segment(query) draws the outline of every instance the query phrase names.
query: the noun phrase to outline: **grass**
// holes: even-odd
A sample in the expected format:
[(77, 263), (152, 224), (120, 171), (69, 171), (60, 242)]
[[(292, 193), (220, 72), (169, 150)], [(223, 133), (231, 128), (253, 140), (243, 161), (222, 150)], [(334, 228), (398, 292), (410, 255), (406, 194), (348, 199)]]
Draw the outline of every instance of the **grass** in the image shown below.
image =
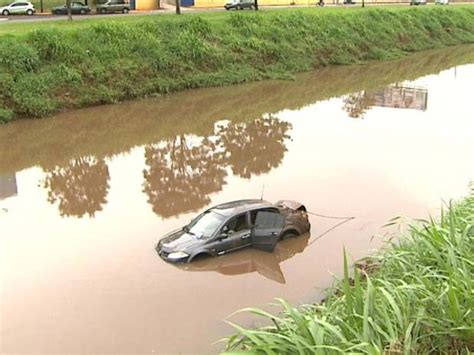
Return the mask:
[(335, 9), (328, 11), (317, 9), (291, 9), (263, 12), (197, 14), (186, 16), (161, 16), (130, 18), (120, 21), (93, 20), (75, 21), (73, 25), (61, 23), (48, 25), (65, 27), (42, 28), (19, 35), (3, 35), (0, 44), (0, 105), (9, 117), (43, 117), (65, 108), (74, 108), (101, 104), (200, 87), (219, 86), (272, 78), (289, 78), (292, 74), (331, 64), (347, 64), (379, 59), (393, 59), (415, 51), (457, 44), (474, 42), (474, 8), (468, 7), (433, 8)]
[(437, 220), (413, 221), (399, 238), (390, 241), (386, 249), (361, 264), (356, 264), (351, 278), (347, 257), (344, 253), (344, 277), (337, 285), (333, 294), (321, 304), (296, 308), (281, 300), (282, 314), (277, 316), (252, 308), (246, 310), (271, 320), (272, 326), (254, 330), (242, 328), (234, 324), (237, 333), (228, 340), (228, 351), (242, 351), (252, 353), (324, 354), (329, 353), (394, 354), (425, 354), (429, 353), (454, 354), (468, 354), (474, 350), (474, 185), (469, 195), (461, 201), (449, 204)]
[(399, 60), (372, 62), (366, 65), (333, 66), (297, 76), (295, 80), (271, 80), (221, 88), (211, 88), (179, 93), (162, 98), (131, 101), (123, 104), (103, 106), (65, 112), (52, 120), (25, 120), (0, 127), (0, 174), (21, 170), (36, 165), (48, 170), (53, 162), (66, 164), (73, 158), (92, 155), (100, 159), (113, 156), (136, 146), (150, 144), (184, 134), (207, 136), (213, 134), (215, 119), (224, 117), (235, 122), (246, 122), (261, 118), (265, 113), (275, 113), (286, 109), (295, 110), (319, 101), (342, 96), (355, 92), (375, 90), (395, 82), (401, 82), (432, 74), (456, 66), (474, 62), (474, 45), (464, 45), (455, 47), (420, 52)]

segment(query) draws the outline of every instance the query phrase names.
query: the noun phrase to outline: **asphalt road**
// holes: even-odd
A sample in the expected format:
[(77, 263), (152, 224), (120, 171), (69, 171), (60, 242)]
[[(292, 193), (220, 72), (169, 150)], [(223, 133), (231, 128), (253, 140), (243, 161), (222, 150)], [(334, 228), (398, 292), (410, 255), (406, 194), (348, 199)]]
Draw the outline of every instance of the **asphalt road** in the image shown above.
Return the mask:
[[(176, 7), (172, 6), (168, 6), (164, 9), (142, 12), (132, 11), (128, 14), (114, 13), (116, 14), (97, 14), (93, 11), (92, 13), (85, 15), (73, 15), (73, 19), (82, 19), (108, 17), (137, 16), (150, 16), (168, 13), (174, 13)], [(0, 15), (0, 25), (2, 24), (16, 22), (35, 22), (46, 21), (63, 20), (68, 17), (65, 15), (39, 14), (37, 11), (37, 14), (32, 16), (18, 15), (4, 17)], [(181, 12), (199, 12), (222, 11), (226, 10), (223, 8), (199, 8), (201, 9), (181, 7)], [(283, 6), (259, 6), (259, 8), (264, 9), (266, 8), (277, 9), (301, 7), (309, 7), (306, 5), (297, 6), (293, 5)], [(361, 6), (359, 5), (339, 5), (327, 4), (325, 5), (330, 7), (334, 6)], [(380, 6), (385, 4), (365, 4), (368, 6)], [(389, 4), (392, 5), (400, 5), (405, 6), (409, 3), (401, 3), (397, 4)], [(314, 0), (315, 5), (318, 0)]]

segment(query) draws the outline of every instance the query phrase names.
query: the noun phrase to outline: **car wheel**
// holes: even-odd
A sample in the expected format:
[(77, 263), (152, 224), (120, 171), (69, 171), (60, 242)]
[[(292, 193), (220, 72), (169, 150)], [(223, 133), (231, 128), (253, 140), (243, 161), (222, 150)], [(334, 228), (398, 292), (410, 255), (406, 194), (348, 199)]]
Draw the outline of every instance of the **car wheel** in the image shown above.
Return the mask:
[(299, 235), (294, 231), (288, 231), (286, 232), (281, 236), (280, 240), (290, 239), (291, 238), (297, 237)]
[(81, 15), (83, 15), (87, 12), (83, 9), (81, 9), (80, 12)]
[(28, 16), (32, 16), (33, 14), (33, 10), (29, 9), (26, 11), (26, 13)]
[(105, 14), (106, 13), (106, 9), (101, 9), (100, 13), (101, 11), (101, 14)]
[(9, 14), (10, 14), (8, 10), (4, 10), (2, 13), (3, 16), (9, 16)]
[(125, 14), (129, 13), (129, 9), (128, 8), (124, 8), (123, 10), (122, 8), (122, 13)]

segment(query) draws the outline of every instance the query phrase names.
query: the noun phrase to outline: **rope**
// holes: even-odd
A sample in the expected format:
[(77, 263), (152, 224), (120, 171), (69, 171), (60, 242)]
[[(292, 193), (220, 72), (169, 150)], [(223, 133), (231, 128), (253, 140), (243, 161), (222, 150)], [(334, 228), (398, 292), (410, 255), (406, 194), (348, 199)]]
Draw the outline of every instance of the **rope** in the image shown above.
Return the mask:
[(320, 217), (334, 219), (341, 219), (346, 220), (355, 219), (355, 217), (353, 216), (348, 217), (336, 216), (332, 216), (320, 214), (313, 212), (311, 212), (307, 211), (306, 213)]

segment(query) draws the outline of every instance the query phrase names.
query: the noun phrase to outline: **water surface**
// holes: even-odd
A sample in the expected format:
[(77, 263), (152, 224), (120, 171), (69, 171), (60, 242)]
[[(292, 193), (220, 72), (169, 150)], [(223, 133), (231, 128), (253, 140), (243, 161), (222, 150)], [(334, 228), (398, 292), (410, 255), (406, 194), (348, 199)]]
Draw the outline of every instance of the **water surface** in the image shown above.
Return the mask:
[[(316, 301), (334, 277), (341, 273), (343, 246), (354, 260), (368, 255), (382, 245), (383, 225), (393, 216), (425, 217), (438, 212), (442, 199), (462, 197), (474, 175), (474, 103), (474, 47), (466, 46), (418, 54), (404, 60), (366, 65), (328, 68), (302, 75), (289, 82), (271, 81), (231, 87), (196, 90), (159, 98), (66, 112), (45, 121), (24, 120), (0, 127), (0, 256), (1, 284), (0, 353), (123, 353), (216, 352), (219, 348), (211, 343), (229, 334), (230, 329), (222, 320), (237, 309), (249, 306), (263, 306), (279, 296), (296, 303)], [(311, 216), (312, 234), (281, 242), (273, 254), (249, 249), (179, 267), (161, 261), (153, 247), (161, 235), (188, 222), (195, 214), (209, 206), (230, 200), (260, 197), (263, 189), (266, 200), (293, 199), (304, 202), (310, 211), (328, 215), (357, 217), (333, 229), (341, 221)], [(241, 314), (232, 319), (250, 327), (256, 320)]]

